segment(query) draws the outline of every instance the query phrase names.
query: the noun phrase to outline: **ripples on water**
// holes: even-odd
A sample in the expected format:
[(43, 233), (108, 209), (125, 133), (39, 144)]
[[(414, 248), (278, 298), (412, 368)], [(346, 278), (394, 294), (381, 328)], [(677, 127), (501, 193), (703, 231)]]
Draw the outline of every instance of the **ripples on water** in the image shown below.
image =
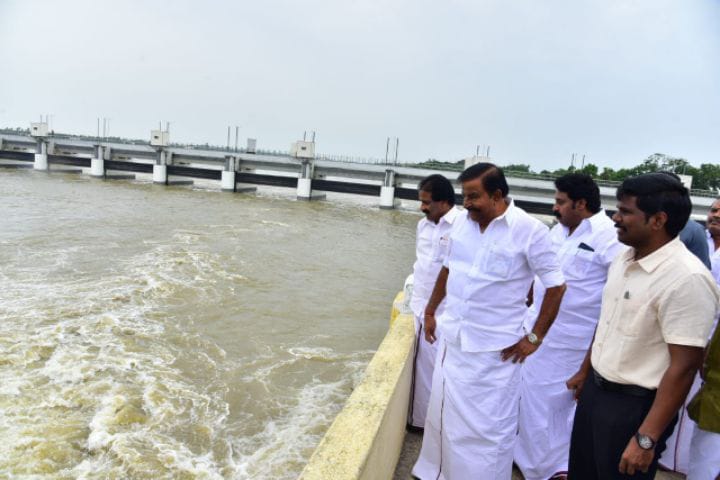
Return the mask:
[(335, 202), (307, 203), (291, 201), (291, 191), (269, 191), (256, 196), (234, 195), (199, 189), (167, 188), (137, 183), (114, 183), (31, 172), (0, 172), (0, 473), (0, 477), (77, 478), (295, 478), (356, 383), (387, 328), (390, 302), (412, 266), (415, 214), (387, 212), (363, 204), (377, 201), (344, 197)]

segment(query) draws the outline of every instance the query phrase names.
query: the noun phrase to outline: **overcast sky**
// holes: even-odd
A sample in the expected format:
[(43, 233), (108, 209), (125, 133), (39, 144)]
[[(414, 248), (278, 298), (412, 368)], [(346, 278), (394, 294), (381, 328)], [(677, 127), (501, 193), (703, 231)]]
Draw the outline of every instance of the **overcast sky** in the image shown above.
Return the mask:
[(257, 137), (258, 147), (285, 150), (307, 130), (317, 130), (317, 150), (321, 153), (384, 158), (386, 137), (400, 138), (399, 160), (407, 162), (428, 159), (455, 160), (474, 154), (476, 145), (490, 145), (492, 159), (499, 164), (528, 163), (536, 170), (566, 166), (572, 153), (586, 154), (588, 162), (614, 168), (635, 165), (654, 152), (685, 157), (693, 164), (720, 162), (720, 0), (383, 0), (314, 0), (196, 1), (0, 0), (0, 127), (26, 126), (43, 114), (51, 114), (55, 131), (95, 134), (97, 117), (109, 117), (112, 134), (146, 139), (159, 120), (170, 120), (172, 141), (226, 144), (227, 125), (240, 125), (240, 138)]

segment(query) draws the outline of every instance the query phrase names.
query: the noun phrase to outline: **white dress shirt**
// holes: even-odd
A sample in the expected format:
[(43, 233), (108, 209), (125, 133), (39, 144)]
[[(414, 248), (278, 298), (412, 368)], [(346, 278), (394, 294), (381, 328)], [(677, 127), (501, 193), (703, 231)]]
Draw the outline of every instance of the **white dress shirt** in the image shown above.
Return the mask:
[[(414, 314), (420, 318), (423, 317), (425, 307), (432, 293), (437, 278), (447, 254), (450, 234), (454, 226), (463, 221), (465, 217), (458, 207), (452, 207), (436, 224), (424, 217), (417, 224), (416, 245), (416, 260), (413, 267), (413, 291), (410, 306)], [(441, 312), (442, 304), (435, 313)]]
[[(550, 230), (550, 238), (560, 263), (567, 287), (557, 316), (544, 340), (545, 344), (558, 348), (567, 348), (588, 351), (600, 313), (602, 293), (606, 281), (609, 266), (616, 256), (627, 247), (619, 242), (614, 224), (603, 209), (589, 218), (582, 220), (570, 236), (568, 227), (558, 223)], [(546, 290), (541, 282), (536, 281), (534, 285), (533, 304), (529, 312), (529, 324), (533, 325), (537, 317)]]
[(708, 249), (711, 265), (711, 271), (714, 278), (717, 284), (720, 285), (720, 249), (715, 249), (714, 241), (710, 235), (710, 232), (706, 230)]
[(517, 342), (523, 335), (523, 322), (527, 309), (525, 303), (527, 294), (535, 274), (547, 288), (563, 285), (564, 279), (549, 237), (549, 230), (544, 224), (516, 206), (511, 201), (504, 213), (490, 222), (482, 234), (478, 223), (469, 218), (455, 229), (451, 235), (448, 255), (444, 265), (450, 269), (446, 290), (446, 309), (438, 318), (438, 326), (448, 342), (458, 344), (463, 351), (476, 352), (498, 351)]

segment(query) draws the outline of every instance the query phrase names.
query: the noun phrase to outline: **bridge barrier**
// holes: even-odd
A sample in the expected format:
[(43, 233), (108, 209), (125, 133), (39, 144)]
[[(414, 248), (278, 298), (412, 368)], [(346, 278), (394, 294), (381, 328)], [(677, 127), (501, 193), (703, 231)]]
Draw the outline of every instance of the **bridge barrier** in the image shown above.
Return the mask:
[(300, 476), (300, 480), (372, 480), (392, 478), (397, 464), (404, 440), (411, 381), (414, 340), (414, 322), (413, 315), (397, 309), (403, 302), (404, 293), (400, 292), (395, 300), (390, 328), (366, 370), (363, 380), (355, 389), (319, 444)]

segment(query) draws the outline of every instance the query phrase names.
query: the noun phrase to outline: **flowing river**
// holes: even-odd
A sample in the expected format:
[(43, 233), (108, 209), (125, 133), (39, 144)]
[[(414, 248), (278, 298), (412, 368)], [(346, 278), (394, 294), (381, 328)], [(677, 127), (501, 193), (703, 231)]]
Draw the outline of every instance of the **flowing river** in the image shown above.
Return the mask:
[(296, 202), (292, 190), (263, 189), (257, 194), (226, 194), (210, 188), (166, 187), (137, 182), (105, 182), (74, 175), (2, 170), (0, 178), (0, 478), (186, 478), (273, 479), (296, 478), (315, 447), (359, 379), (387, 329), (391, 302), (412, 267), (417, 213), (406, 210), (377, 210), (375, 199), (330, 194), (325, 202)]

